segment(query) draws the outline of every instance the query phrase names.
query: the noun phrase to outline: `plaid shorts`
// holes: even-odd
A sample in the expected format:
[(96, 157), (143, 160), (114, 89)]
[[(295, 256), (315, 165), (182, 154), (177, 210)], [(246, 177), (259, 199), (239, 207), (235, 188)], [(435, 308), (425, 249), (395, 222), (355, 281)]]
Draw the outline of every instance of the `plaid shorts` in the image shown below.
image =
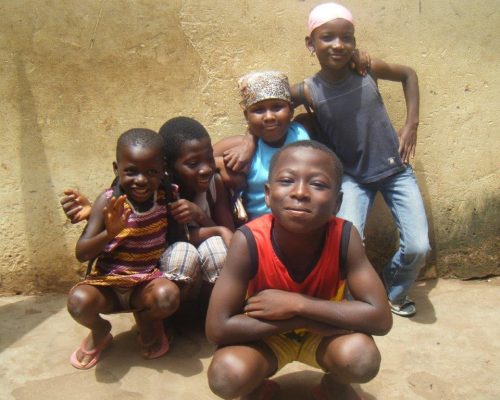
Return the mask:
[(215, 282), (219, 275), (227, 254), (227, 247), (220, 236), (213, 236), (201, 243), (198, 248), (187, 242), (177, 242), (168, 247), (160, 259), (160, 268), (166, 278), (172, 281), (191, 283), (196, 279), (200, 272), (203, 280), (211, 283)]

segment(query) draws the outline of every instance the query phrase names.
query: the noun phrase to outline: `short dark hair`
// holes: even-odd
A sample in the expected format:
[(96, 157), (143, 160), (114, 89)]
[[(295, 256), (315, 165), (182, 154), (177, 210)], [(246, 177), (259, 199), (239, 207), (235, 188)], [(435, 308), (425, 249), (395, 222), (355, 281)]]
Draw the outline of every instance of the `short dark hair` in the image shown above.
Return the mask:
[(334, 167), (332, 172), (338, 186), (336, 189), (340, 191), (341, 182), (342, 182), (343, 169), (342, 164), (340, 160), (336, 154), (330, 149), (326, 146), (314, 140), (300, 140), (302, 141), (293, 142), (286, 145), (279, 149), (273, 156), (270, 163), (269, 174), (269, 181), (274, 171), (277, 163), (282, 153), (286, 150), (290, 148), (302, 147), (311, 148), (322, 151), (330, 157), (333, 163)]
[(164, 155), (166, 159), (167, 166), (171, 169), (179, 156), (181, 147), (186, 142), (192, 140), (200, 140), (206, 138), (211, 139), (207, 131), (203, 125), (194, 119), (189, 117), (180, 116), (171, 119), (164, 123), (162, 127), (160, 128), (159, 133), (163, 140)]
[(149, 129), (143, 128), (134, 128), (127, 131), (120, 135), (117, 142), (116, 151), (116, 160), (119, 161), (121, 153), (125, 147), (130, 146), (138, 146), (146, 148), (152, 148), (160, 150), (160, 155), (162, 154), (163, 144), (162, 138), (154, 131)]

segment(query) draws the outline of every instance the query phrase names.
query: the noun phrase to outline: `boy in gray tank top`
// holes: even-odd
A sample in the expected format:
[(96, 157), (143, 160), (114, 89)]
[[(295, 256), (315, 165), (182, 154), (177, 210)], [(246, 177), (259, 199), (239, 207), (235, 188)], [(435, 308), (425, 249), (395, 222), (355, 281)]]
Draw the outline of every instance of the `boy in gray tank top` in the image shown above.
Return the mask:
[[(427, 220), (423, 203), (413, 170), (409, 164), (410, 158), (414, 157), (419, 114), (419, 92), (417, 75), (410, 67), (388, 63), (376, 59), (372, 60), (370, 74), (360, 77), (350, 70), (349, 63), (356, 46), (353, 18), (348, 9), (335, 3), (325, 3), (314, 8), (309, 15), (306, 45), (311, 53), (316, 55), (321, 67), (320, 71), (292, 89), (296, 105), (303, 104), (313, 108), (319, 125), (317, 138), (334, 150), (341, 160), (345, 171), (342, 184), (344, 199), (338, 216), (352, 221), (362, 236), (367, 215), (377, 192), (381, 193), (390, 209), (400, 233), (400, 247), (383, 271), (383, 278), (392, 311), (400, 316), (413, 316), (416, 311), (415, 304), (408, 298), (407, 293), (424, 264), (430, 250)], [(407, 111), (406, 122), (398, 133), (393, 127), (376, 84), (378, 79), (402, 82)]]

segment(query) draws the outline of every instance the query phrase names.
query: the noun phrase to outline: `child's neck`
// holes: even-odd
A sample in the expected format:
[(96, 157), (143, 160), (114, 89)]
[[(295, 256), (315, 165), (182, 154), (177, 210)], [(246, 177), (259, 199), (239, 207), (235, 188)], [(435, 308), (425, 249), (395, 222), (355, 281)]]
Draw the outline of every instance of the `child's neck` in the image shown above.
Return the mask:
[(270, 147), (277, 148), (281, 148), (284, 144), (287, 138), (288, 127), (287, 130), (283, 136), (279, 139), (275, 141), (271, 142), (263, 140), (264, 143)]
[(277, 224), (276, 219), (272, 226), (271, 235), (273, 246), (278, 257), (280, 259), (294, 281), (301, 282), (306, 279), (319, 260), (323, 249), (326, 236), (327, 225), (316, 231), (305, 234), (295, 234), (284, 229)]
[(321, 69), (319, 73), (322, 78), (329, 82), (335, 83), (344, 80), (348, 75), (350, 71), (348, 64), (340, 69), (335, 69), (337, 70), (332, 69), (322, 68)]
[(132, 199), (133, 198), (127, 197), (127, 201), (136, 213), (144, 213), (150, 211), (154, 206), (156, 202), (156, 191), (154, 195), (149, 199), (147, 201), (141, 202), (137, 202)]

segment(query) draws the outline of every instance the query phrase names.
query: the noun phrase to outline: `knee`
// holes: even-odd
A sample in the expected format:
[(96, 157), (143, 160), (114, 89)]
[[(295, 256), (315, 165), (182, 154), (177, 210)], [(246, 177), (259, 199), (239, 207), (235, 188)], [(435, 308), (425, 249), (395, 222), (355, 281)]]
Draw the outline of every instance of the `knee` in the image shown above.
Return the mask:
[(177, 310), (180, 304), (180, 291), (177, 285), (171, 281), (167, 281), (168, 283), (159, 287), (155, 289), (154, 303), (155, 307), (158, 311), (158, 312), (166, 317), (171, 314)]
[(207, 372), (209, 387), (214, 394), (224, 399), (232, 399), (240, 396), (246, 382), (245, 377), (249, 375), (245, 373), (245, 369), (241, 362), (230, 354), (221, 355), (215, 354)]
[(352, 383), (366, 383), (373, 379), (379, 372), (381, 360), (381, 355), (373, 340), (370, 336), (363, 334), (354, 334), (345, 344), (340, 350), (337, 350), (335, 366), (335, 370), (342, 375), (347, 382)]
[(409, 263), (415, 264), (421, 267), (425, 264), (427, 258), (431, 250), (429, 242), (427, 238), (419, 240), (413, 241), (405, 247), (404, 252), (404, 256), (405, 260)]
[(85, 291), (77, 287), (70, 292), (68, 296), (67, 303), (67, 309), (71, 316), (75, 319), (82, 317), (91, 308), (92, 302), (91, 296)]

